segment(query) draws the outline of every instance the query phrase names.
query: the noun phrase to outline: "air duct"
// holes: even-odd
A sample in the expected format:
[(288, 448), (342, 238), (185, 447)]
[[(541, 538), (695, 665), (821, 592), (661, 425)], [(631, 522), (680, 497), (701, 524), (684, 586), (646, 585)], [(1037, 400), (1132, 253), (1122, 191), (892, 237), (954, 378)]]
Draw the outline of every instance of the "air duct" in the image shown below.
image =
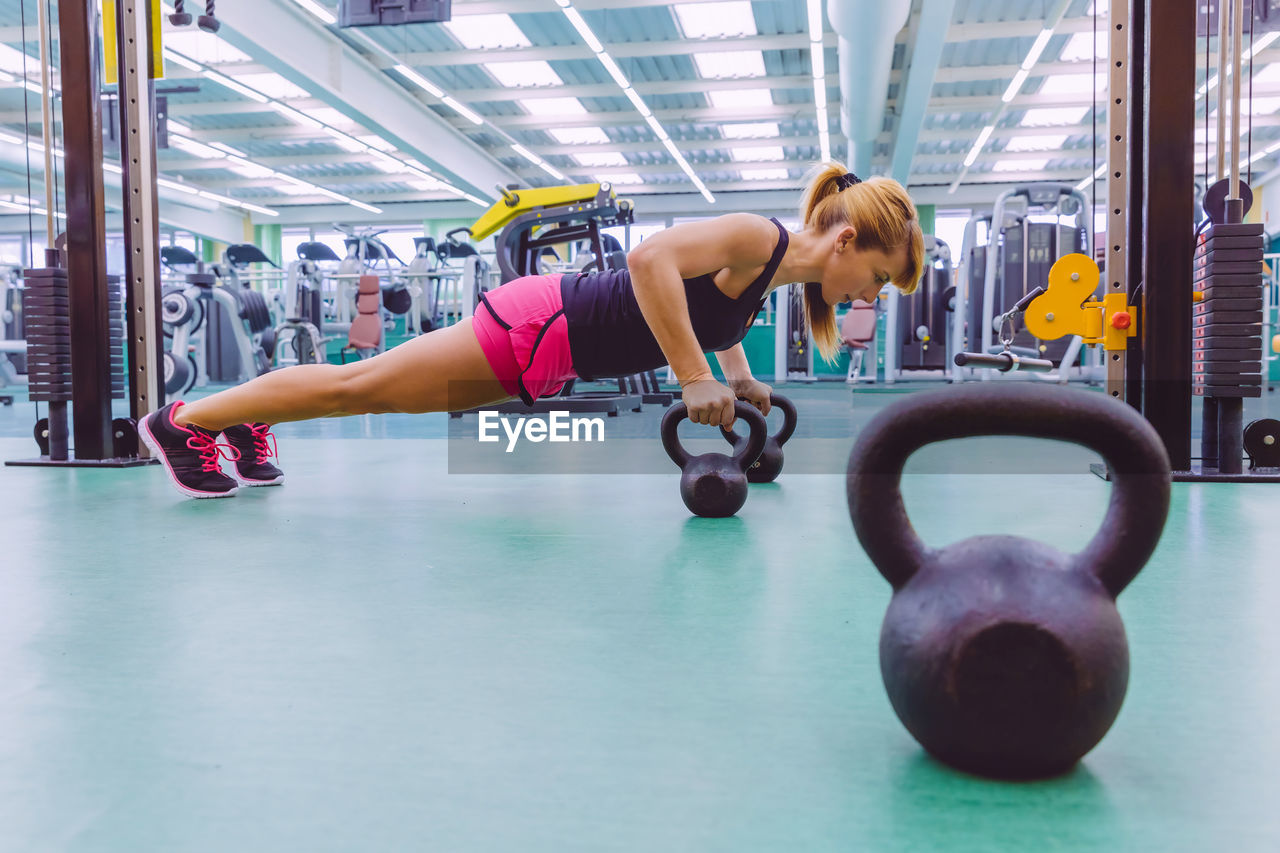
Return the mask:
[(849, 143), (848, 168), (863, 176), (869, 174), (876, 141), (883, 129), (896, 36), (906, 23), (912, 0), (827, 0), (828, 17), (838, 37), (838, 58), (841, 104), (841, 128)]

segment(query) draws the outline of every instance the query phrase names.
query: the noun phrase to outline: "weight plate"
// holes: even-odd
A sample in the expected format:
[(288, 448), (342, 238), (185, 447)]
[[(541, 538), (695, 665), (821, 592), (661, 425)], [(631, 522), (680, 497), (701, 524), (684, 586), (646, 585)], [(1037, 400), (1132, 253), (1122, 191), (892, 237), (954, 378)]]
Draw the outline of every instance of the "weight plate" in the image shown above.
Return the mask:
[(1197, 248), (1197, 253), (1205, 251), (1212, 251), (1219, 248), (1232, 249), (1250, 249), (1265, 250), (1265, 239), (1262, 235), (1254, 236), (1233, 236), (1221, 235), (1208, 239)]
[(1262, 298), (1225, 298), (1216, 296), (1207, 298), (1203, 301), (1193, 305), (1193, 315), (1200, 315), (1207, 314), (1214, 310), (1237, 311), (1262, 311)]
[(1195, 258), (1197, 268), (1214, 263), (1262, 263), (1262, 251), (1248, 248), (1231, 248), (1222, 247), (1213, 249), (1203, 249), (1197, 252)]
[(1214, 323), (1192, 329), (1193, 340), (1216, 337), (1260, 337), (1261, 325), (1253, 324), (1230, 324)]
[(1207, 263), (1195, 269), (1194, 280), (1198, 282), (1211, 277), (1229, 276), (1238, 277), (1260, 277), (1263, 272), (1263, 264), (1260, 260), (1256, 262), (1217, 262)]
[(1195, 396), (1221, 397), (1228, 398), (1248, 398), (1261, 397), (1261, 386), (1211, 386), (1193, 382), (1192, 391)]
[(1193, 327), (1210, 326), (1214, 324), (1232, 324), (1261, 325), (1263, 319), (1261, 310), (1255, 311), (1234, 311), (1209, 309), (1211, 310), (1193, 317)]
[(1203, 236), (1206, 241), (1218, 237), (1261, 236), (1264, 232), (1264, 227), (1262, 223), (1214, 223), (1207, 228)]

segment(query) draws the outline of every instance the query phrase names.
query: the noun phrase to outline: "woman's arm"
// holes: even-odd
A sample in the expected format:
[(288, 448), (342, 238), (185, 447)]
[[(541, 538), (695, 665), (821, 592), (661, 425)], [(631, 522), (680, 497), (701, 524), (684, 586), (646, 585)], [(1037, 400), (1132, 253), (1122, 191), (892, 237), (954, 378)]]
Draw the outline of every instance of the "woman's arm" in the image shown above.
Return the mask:
[(753, 379), (743, 345), (739, 343), (727, 350), (717, 352), (716, 356), (725, 377), (727, 383), (732, 388), (737, 384), (748, 382)]
[(711, 220), (675, 226), (643, 241), (627, 258), (637, 302), (645, 319), (682, 386), (691, 382), (712, 378), (712, 374), (692, 327), (682, 279), (716, 273), (725, 268), (758, 267), (768, 262), (777, 240), (776, 228), (766, 219), (750, 214), (731, 214)]
[(771, 409), (770, 396), (772, 391), (771, 387), (757, 380), (752, 376), (743, 345), (740, 343), (727, 350), (715, 353), (727, 382), (735, 397), (746, 400), (756, 406), (763, 414), (768, 415)]

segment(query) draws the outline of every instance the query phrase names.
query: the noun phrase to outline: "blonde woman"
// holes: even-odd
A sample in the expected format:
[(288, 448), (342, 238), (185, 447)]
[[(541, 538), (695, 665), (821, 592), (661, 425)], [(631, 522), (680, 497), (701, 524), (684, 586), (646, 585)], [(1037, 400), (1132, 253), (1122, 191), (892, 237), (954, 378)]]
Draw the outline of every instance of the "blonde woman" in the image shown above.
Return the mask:
[[(743, 212), (672, 227), (644, 241), (628, 255), (628, 270), (522, 277), (485, 294), (473, 318), (414, 339), (373, 358), (346, 365), (301, 365), (279, 370), (189, 404), (174, 402), (143, 419), (139, 432), (182, 493), (197, 498), (231, 496), (239, 486), (276, 485), (283, 473), (268, 461), (275, 449), (270, 424), (334, 416), (394, 412), (415, 413), (461, 410), (519, 398), (527, 402), (557, 393), (567, 380), (626, 376), (671, 365), (693, 422), (731, 426), (735, 399), (744, 399), (768, 414), (770, 387), (752, 377), (741, 342), (773, 288), (804, 281), (804, 316), (820, 354), (832, 360), (839, 344), (835, 305), (857, 299), (869, 301), (890, 281), (906, 294), (916, 289), (923, 267), (923, 237), (914, 205), (901, 185), (887, 177), (862, 181), (837, 164), (826, 164), (811, 176), (802, 199), (803, 230), (791, 234), (777, 220)], [(220, 453), (233, 447), (234, 477), (221, 472)], [(714, 351), (728, 384), (716, 380), (704, 353)]]

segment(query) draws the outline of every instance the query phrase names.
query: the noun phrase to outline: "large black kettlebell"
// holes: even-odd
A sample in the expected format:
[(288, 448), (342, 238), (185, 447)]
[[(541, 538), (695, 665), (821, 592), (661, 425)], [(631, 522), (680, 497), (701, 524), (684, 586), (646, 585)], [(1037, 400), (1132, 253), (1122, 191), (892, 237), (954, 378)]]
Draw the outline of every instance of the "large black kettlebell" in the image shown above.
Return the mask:
[[(1130, 407), (1100, 394), (1070, 389), (992, 383), (912, 395), (886, 409), (865, 428), (851, 455), (847, 471), (847, 493), (854, 529), (864, 549), (894, 590), (879, 637), (881, 671), (891, 704), (905, 727), (933, 756), (964, 771), (1000, 778), (1035, 778), (1065, 772), (1102, 739), (1118, 714), (1127, 687), (1129, 663), (1125, 631), (1114, 600), (1149, 559), (1161, 535), (1170, 500), (1170, 462), (1156, 431)], [(1092, 449), (1104, 456), (1114, 481), (1106, 516), (1094, 538), (1077, 554), (1067, 555), (1036, 541), (1001, 535), (976, 536), (936, 550), (925, 545), (909, 523), (899, 486), (904, 463), (916, 449), (942, 440), (985, 435), (1017, 435), (1069, 441)], [(992, 501), (995, 512), (1015, 512), (1006, 501)]]
[(747, 468), (756, 460), (765, 443), (767, 427), (764, 416), (748, 403), (738, 401), (734, 404), (736, 417), (745, 420), (751, 428), (748, 437), (735, 451), (732, 457), (714, 452), (691, 457), (681, 444), (677, 432), (680, 422), (688, 416), (687, 408), (683, 402), (669, 407), (662, 420), (660, 430), (663, 447), (674, 462), (682, 469), (680, 492), (686, 506), (696, 515), (706, 517), (726, 517), (734, 515), (744, 504), (748, 493)]
[[(777, 434), (767, 438), (758, 458), (747, 471), (747, 478), (750, 483), (766, 483), (773, 482), (781, 472), (784, 460), (782, 447), (794, 432), (797, 422), (797, 411), (794, 404), (787, 398), (775, 393), (770, 395), (771, 405), (783, 410), (784, 422)], [(732, 430), (721, 427), (722, 434), (735, 448), (746, 439)]]

